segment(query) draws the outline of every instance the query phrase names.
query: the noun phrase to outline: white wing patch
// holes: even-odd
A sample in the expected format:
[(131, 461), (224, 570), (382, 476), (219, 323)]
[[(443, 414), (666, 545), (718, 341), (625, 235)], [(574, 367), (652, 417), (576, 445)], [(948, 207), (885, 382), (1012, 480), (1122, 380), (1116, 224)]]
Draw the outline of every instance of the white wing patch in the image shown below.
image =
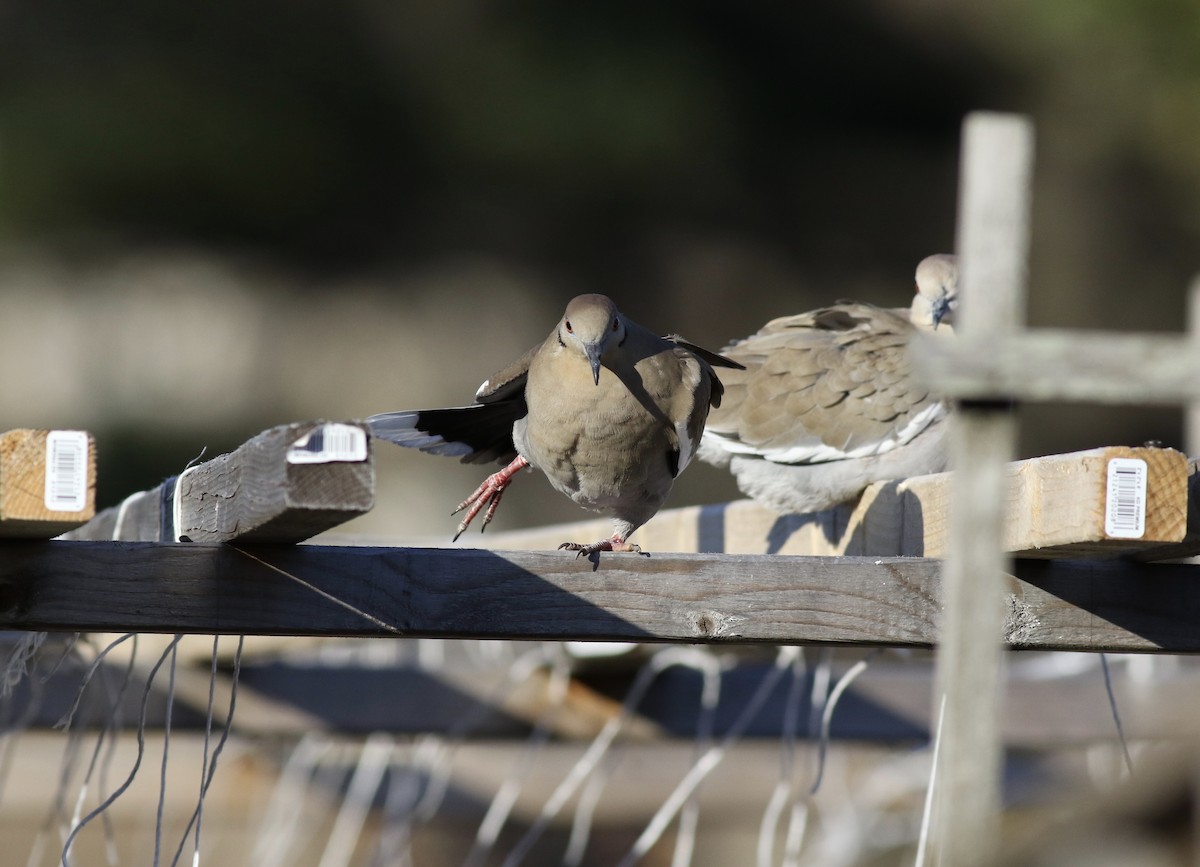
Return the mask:
[(734, 436), (713, 430), (706, 431), (705, 436), (710, 437), (714, 444), (730, 453), (756, 455), (774, 463), (787, 464), (819, 463), (840, 460), (878, 456), (908, 443), (931, 424), (947, 415), (947, 406), (940, 401), (925, 407), (900, 428), (884, 439), (864, 444), (853, 449), (846, 449), (824, 443), (816, 436), (808, 437), (787, 448), (766, 449), (741, 441)]

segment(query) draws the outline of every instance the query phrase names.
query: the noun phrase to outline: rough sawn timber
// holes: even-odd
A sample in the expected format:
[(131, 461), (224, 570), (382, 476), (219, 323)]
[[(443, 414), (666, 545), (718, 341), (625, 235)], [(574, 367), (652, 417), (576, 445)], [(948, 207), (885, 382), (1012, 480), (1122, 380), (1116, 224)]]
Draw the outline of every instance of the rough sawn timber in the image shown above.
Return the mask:
[(82, 465), (69, 467), (70, 472), (80, 484), (81, 500), (71, 504), (70, 510), (51, 509), (47, 504), (46, 495), (47, 462), (49, 458), (48, 440), (52, 432), (44, 429), (13, 429), (0, 434), (0, 538), (46, 539), (59, 535), (88, 521), (95, 513), (96, 455), (94, 437), (89, 433), (75, 431), (63, 432), (78, 437), (83, 446), (82, 450), (73, 449), (64, 456)]
[[(306, 437), (330, 428), (331, 422), (311, 421), (278, 426), (258, 434), (232, 452), (192, 467), (154, 489), (134, 494), (120, 505), (107, 509), (87, 524), (66, 535), (71, 540), (171, 541), (181, 538), (204, 543), (240, 540), (282, 543), (299, 542), (369, 511), (374, 503), (374, 469), (368, 441), (364, 459), (297, 463), (288, 460), (289, 450)], [(336, 428), (366, 428), (360, 423), (333, 423)]]
[[(756, 555), (601, 555), (598, 564), (560, 552), (497, 552), (481, 550), (302, 546), (259, 546), (51, 541), (8, 543), (0, 567), (0, 629), (286, 635), (450, 637), (521, 639), (864, 645), (929, 648), (939, 640), (942, 562), (919, 558), (835, 558)], [(1020, 561), (1001, 589), (1007, 610), (1002, 639), (1013, 649), (1200, 653), (1200, 566), (1089, 561)]]

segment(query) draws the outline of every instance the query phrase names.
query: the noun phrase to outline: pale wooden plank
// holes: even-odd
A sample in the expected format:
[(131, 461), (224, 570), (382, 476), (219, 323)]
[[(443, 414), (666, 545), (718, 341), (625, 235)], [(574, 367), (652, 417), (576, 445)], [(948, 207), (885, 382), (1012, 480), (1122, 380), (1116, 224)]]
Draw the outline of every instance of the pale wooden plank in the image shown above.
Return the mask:
[[(942, 719), (935, 772), (937, 804), (931, 841), (941, 863), (968, 866), (988, 861), (999, 837), (1001, 748), (998, 727), (1000, 685), (1003, 667), (1000, 633), (1003, 611), (1003, 590), (999, 578), (1008, 560), (1004, 553), (1005, 507), (1008, 483), (1004, 465), (1014, 457), (1017, 426), (1012, 413), (995, 403), (960, 407), (951, 418), (951, 453), (955, 474), (943, 590), (944, 614), (937, 656), (937, 686), (933, 700)], [(1033, 124), (1025, 117), (973, 112), (964, 122), (957, 246), (962, 272), (962, 300), (956, 318), (957, 343), (973, 353), (980, 353), (982, 335), (1007, 334), (1019, 328), (1024, 317), (1033, 145)]]
[[(838, 558), (755, 555), (604, 555), (597, 565), (562, 552), (495, 552), (479, 550), (260, 545), (247, 554), (230, 545), (12, 541), (0, 562), (0, 628), (25, 630), (286, 635), (453, 637), (552, 640), (623, 640), (643, 642), (817, 644), (929, 647), (937, 642), (941, 607), (941, 561), (921, 558)], [(1125, 561), (1019, 560), (1015, 575), (995, 581), (1004, 595), (1003, 641), (1013, 649), (1200, 653), (1200, 567), (1188, 564), (1138, 564)]]
[[(374, 505), (374, 469), (368, 436), (363, 459), (300, 463), (288, 460), (289, 449), (306, 437), (327, 429), (328, 422), (312, 421), (279, 426), (260, 433), (234, 451), (188, 469), (154, 489), (133, 495), (121, 504), (104, 511), (91, 522), (64, 536), (73, 540), (167, 541), (178, 537), (197, 542), (218, 542), (238, 539), (262, 542), (291, 543), (301, 541), (369, 511)], [(341, 426), (366, 431), (362, 423), (336, 423)]]
[[(1006, 465), (1004, 549), (1020, 557), (1109, 557), (1144, 551), (1158, 559), (1182, 556), (1190, 549), (1181, 547), (1188, 533), (1189, 471), (1187, 457), (1172, 449), (1116, 446), (1030, 459)], [(871, 485), (857, 502), (819, 513), (782, 516), (751, 501), (664, 510), (638, 531), (637, 541), (648, 552), (770, 553), (815, 556), (946, 556), (953, 472)], [(1105, 530), (1107, 466), (1113, 458), (1136, 458), (1147, 462), (1146, 533), (1139, 539), (1112, 538)], [(479, 536), (475, 539), (494, 550), (552, 549), (567, 539), (599, 538), (609, 525), (605, 518), (589, 521)]]
[[(1193, 456), (1200, 455), (1200, 399), (1191, 399), (1185, 409), (1185, 430), (1184, 447), (1188, 455)], [(1188, 324), (1188, 337), (1196, 347), (1200, 347), (1200, 273), (1193, 277), (1188, 290), (1187, 310)]]
[(65, 466), (50, 469), (52, 480), (78, 481), (74, 491), (64, 491), (60, 497), (47, 500), (47, 462), (52, 431), (41, 429), (15, 429), (0, 434), (0, 538), (51, 538), (86, 522), (95, 514), (96, 453), (93, 434), (83, 432), (54, 432), (78, 440), (80, 447), (56, 452), (69, 460)]
[(949, 397), (979, 400), (1008, 398), (1027, 401), (1063, 400), (1123, 404), (1179, 404), (1200, 399), (1200, 345), (1185, 336), (1169, 334), (1146, 334), (1041, 328), (1010, 335), (987, 334), (972, 342), (921, 339), (913, 341), (914, 369), (917, 375), (934, 390)]

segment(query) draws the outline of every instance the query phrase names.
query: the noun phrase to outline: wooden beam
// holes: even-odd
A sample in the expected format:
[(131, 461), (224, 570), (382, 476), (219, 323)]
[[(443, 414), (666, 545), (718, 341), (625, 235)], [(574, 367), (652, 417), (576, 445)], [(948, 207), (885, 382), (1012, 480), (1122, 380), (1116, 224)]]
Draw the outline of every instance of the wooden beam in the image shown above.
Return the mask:
[[(1151, 559), (1172, 559), (1200, 552), (1200, 479), (1191, 474), (1186, 456), (1172, 449), (1111, 447), (1008, 463), (1003, 543), (1005, 550), (1019, 557), (1055, 558), (1110, 557), (1135, 553)], [(780, 515), (751, 501), (689, 507), (661, 512), (638, 531), (637, 541), (649, 552), (767, 553), (812, 556), (946, 556), (953, 472), (871, 485), (856, 502), (822, 512), (800, 515)], [(1146, 494), (1142, 535), (1137, 538), (1114, 537), (1106, 526), (1109, 501), (1108, 468), (1113, 459), (1138, 460), (1146, 463)], [(555, 549), (560, 541), (604, 535), (609, 522), (598, 520), (476, 537), (489, 548), (504, 550)]]
[(972, 342), (920, 339), (913, 342), (914, 370), (931, 389), (952, 398), (977, 400), (1010, 399), (1029, 401), (1059, 400), (1139, 405), (1158, 404), (1176, 405), (1200, 400), (1200, 343), (1181, 335), (1127, 333), (1045, 328), (1007, 335), (987, 334)]
[(89, 523), (66, 536), (75, 540), (172, 541), (217, 542), (239, 540), (282, 543), (298, 542), (371, 510), (374, 502), (374, 468), (365, 426), (360, 423), (334, 423), (315, 421), (278, 426), (259, 434), (232, 452), (190, 468), (151, 491), (136, 493), (120, 505), (106, 510)]
[[(1184, 446), (1186, 453), (1190, 456), (1200, 455), (1200, 398), (1194, 398), (1186, 404), (1184, 418)], [(1188, 289), (1187, 306), (1188, 335), (1194, 345), (1200, 345), (1200, 272), (1192, 278)]]
[[(988, 861), (999, 839), (1001, 746), (998, 727), (1003, 661), (1001, 638), (1003, 588), (998, 580), (1006, 565), (1005, 530), (1009, 480), (1004, 469), (1015, 453), (1017, 426), (1011, 411), (999, 403), (961, 404), (951, 418), (951, 463), (956, 468), (943, 588), (944, 613), (937, 657), (938, 756), (935, 767), (937, 805), (933, 815), (931, 841), (940, 863), (968, 867)], [(963, 287), (956, 325), (957, 340), (967, 351), (980, 354), (983, 335), (1006, 335), (1019, 329), (1024, 319), (1034, 129), (1028, 117), (974, 112), (964, 122), (957, 243)]]
[(89, 432), (15, 429), (0, 434), (0, 537), (33, 539), (54, 537), (89, 520), (95, 513), (96, 456), (94, 438)]
[[(930, 647), (939, 640), (941, 562), (918, 558), (818, 558), (753, 555), (603, 555), (597, 565), (561, 552), (498, 552), (474, 550), (265, 545), (243, 551), (228, 545), (13, 541), (0, 561), (0, 628), (25, 630), (290, 635), (445, 637), (705, 643), (768, 643)], [(1007, 613), (1002, 638), (1013, 649), (1200, 653), (1200, 567), (1181, 564), (1140, 564), (1116, 561), (1020, 561), (1013, 576), (999, 580)]]

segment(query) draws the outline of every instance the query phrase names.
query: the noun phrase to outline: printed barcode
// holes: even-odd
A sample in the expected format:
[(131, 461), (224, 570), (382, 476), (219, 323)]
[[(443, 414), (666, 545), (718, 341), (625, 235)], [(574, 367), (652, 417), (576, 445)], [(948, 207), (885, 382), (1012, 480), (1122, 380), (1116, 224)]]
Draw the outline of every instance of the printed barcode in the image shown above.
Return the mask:
[(326, 423), (308, 433), (295, 442), (288, 450), (287, 461), (293, 463), (355, 462), (367, 460), (367, 438), (364, 430), (356, 426), (336, 423)]
[(88, 435), (83, 431), (52, 431), (47, 434), (44, 502), (48, 511), (80, 512), (85, 509), (87, 501)]
[(1108, 463), (1105, 532), (1107, 536), (1115, 538), (1141, 538), (1145, 533), (1146, 493), (1147, 489), (1147, 463), (1142, 459), (1114, 458)]

